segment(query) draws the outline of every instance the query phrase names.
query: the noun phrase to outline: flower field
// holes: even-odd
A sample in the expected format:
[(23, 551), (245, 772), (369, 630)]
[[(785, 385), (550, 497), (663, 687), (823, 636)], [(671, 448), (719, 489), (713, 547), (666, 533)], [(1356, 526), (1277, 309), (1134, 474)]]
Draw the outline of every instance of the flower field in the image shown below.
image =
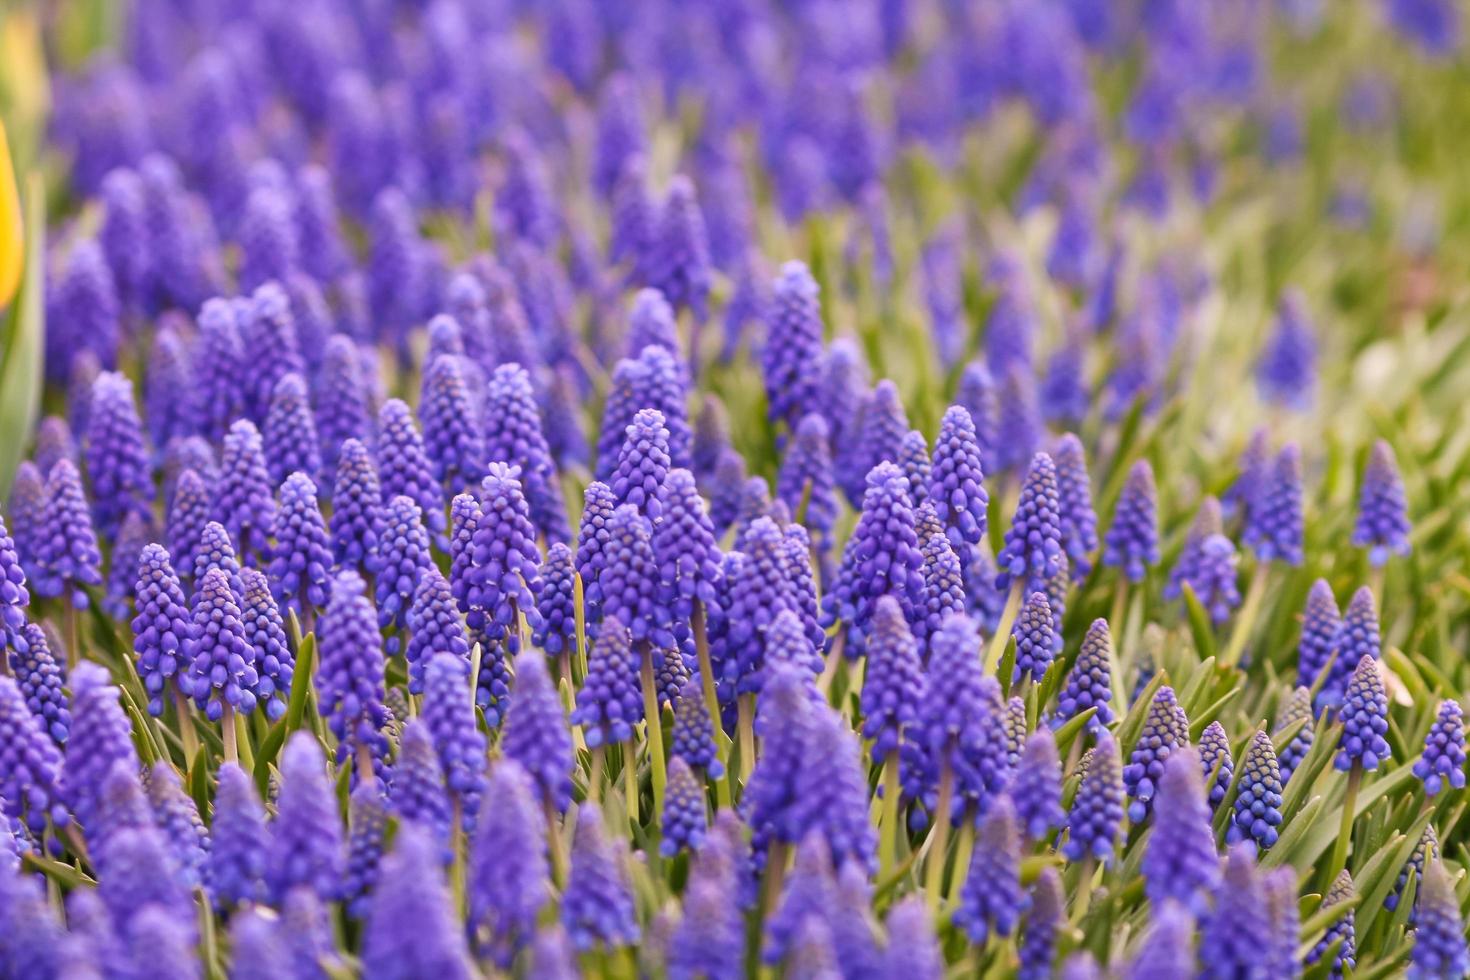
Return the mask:
[(1460, 0), (296, 0), (16, 0), (0, 19), (0, 980), (402, 980), (475, 977), (1246, 980), (1470, 976), (1470, 823), (1464, 721), (1470, 651), (1470, 74)]

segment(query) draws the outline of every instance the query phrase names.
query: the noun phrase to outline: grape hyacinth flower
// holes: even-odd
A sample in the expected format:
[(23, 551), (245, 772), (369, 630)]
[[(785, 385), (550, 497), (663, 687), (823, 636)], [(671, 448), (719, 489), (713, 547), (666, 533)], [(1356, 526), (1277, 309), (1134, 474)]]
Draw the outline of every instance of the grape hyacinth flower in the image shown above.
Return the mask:
[(189, 648), (195, 629), (178, 578), (170, 562), (169, 554), (161, 545), (148, 544), (140, 556), (135, 592), (136, 614), (131, 622), (137, 671), (149, 698), (148, 711), (156, 718), (163, 714), (169, 687), (181, 692), (186, 668), (191, 662)]
[(382, 494), (389, 500), (401, 495), (409, 497), (420, 507), (426, 527), (436, 535), (442, 536), (446, 528), (444, 492), (432, 471), (423, 438), (420, 434), (411, 409), (401, 399), (388, 399), (379, 409), (377, 421), (377, 460)]
[(440, 355), (432, 360), (423, 373), (420, 394), (420, 413), (426, 454), (441, 485), (450, 490), (479, 478), (484, 469), (484, 448), (477, 421), (480, 417), (466, 381), (460, 358)]
[(1105, 861), (1110, 859), (1123, 814), (1124, 787), (1117, 745), (1106, 729), (1100, 735), (1075, 797), (1067, 821), (1068, 839), (1061, 852), (1069, 859), (1075, 861), (1090, 857)]
[[(659, 217), (656, 236), (648, 252), (645, 271), (650, 285), (661, 291), (675, 310), (689, 309), (698, 323), (707, 318), (707, 298), (711, 283), (710, 246), (704, 218), (699, 206), (693, 182), (686, 175), (678, 174), (671, 179)], [(697, 356), (697, 350), (691, 350), (691, 356)]]
[(600, 591), (598, 580), (606, 562), (606, 552), (610, 536), (610, 522), (617, 504), (610, 487), (599, 481), (592, 481), (584, 493), (584, 503), (576, 540), (576, 568), (583, 585), (584, 604), (588, 621), (593, 623), (600, 615)]
[(707, 610), (716, 603), (723, 578), (714, 529), (697, 490), (694, 476), (686, 469), (673, 469), (668, 472), (660, 492), (662, 518), (654, 525), (652, 543), (662, 589), (672, 600), (675, 620), (681, 622), (690, 619), (695, 613), (697, 603)]
[[(934, 530), (925, 537), (922, 531), (918, 532), (923, 544), (924, 603), (919, 612), (916, 628), (923, 649), (926, 653), (933, 635), (949, 614), (967, 612), (964, 573), (959, 558), (942, 531)], [(961, 548), (970, 549), (970, 545), (962, 543)], [(931, 508), (926, 514), (932, 515)]]
[(711, 980), (738, 980), (743, 975), (744, 941), (743, 921), (720, 882), (711, 878), (692, 878), (684, 897), (683, 912), (670, 942), (667, 967), (671, 980), (696, 980), (699, 976)]
[(403, 726), (389, 786), (389, 801), (393, 813), (401, 825), (412, 825), (428, 834), (437, 847), (440, 865), (446, 865), (453, 859), (453, 846), (451, 842), (451, 805), (444, 778), (431, 737), (422, 718), (410, 718)]
[(701, 771), (710, 779), (722, 779), (725, 769), (719, 757), (701, 684), (697, 678), (691, 678), (685, 682), (675, 702), (670, 756), (682, 758), (691, 769)]
[(378, 519), (380, 527), (376, 552), (367, 556), (366, 565), (373, 576), (379, 628), (389, 633), (384, 642), (385, 651), (390, 657), (398, 652), (402, 642), (396, 632), (407, 626), (407, 617), (422, 576), (432, 563), (428, 533), (424, 526), (420, 507), (412, 498), (400, 495), (387, 502)]
[(608, 481), (618, 505), (630, 504), (651, 521), (657, 521), (662, 514), (659, 493), (670, 467), (668, 434), (662, 413), (653, 409), (640, 409), (626, 428), (626, 436), (619, 451), (616, 465)]
[(1213, 914), (1204, 922), (1200, 943), (1201, 977), (1223, 980), (1269, 966), (1269, 923), (1267, 897), (1262, 874), (1257, 869), (1253, 849), (1247, 843), (1233, 845), (1229, 851), (1217, 889)]
[(102, 790), (106, 777), (115, 765), (120, 765), (135, 773), (140, 766), (130, 735), (129, 721), (118, 700), (120, 691), (110, 683), (110, 676), (104, 668), (87, 660), (76, 666), (70, 675), (73, 721), (64, 756), (62, 779), (64, 798), (71, 813), (84, 828), (96, 825), (103, 812)]
[(433, 976), (453, 980), (471, 980), (476, 974), (442, 873), (435, 865), (436, 842), (424, 829), (411, 823), (399, 828), (392, 851), (384, 858), (370, 904), (364, 931), (362, 958), (364, 974), (389, 980), (410, 980), (415, 977)]
[(469, 664), (456, 652), (441, 652), (433, 655), (426, 668), (422, 716), (430, 734), (449, 791), (459, 806), (467, 827), (472, 827), (484, 778), (484, 738), (476, 727), (473, 706), (468, 696)]
[(1201, 770), (1208, 792), (1208, 801), (1212, 812), (1217, 812), (1225, 800), (1234, 777), (1234, 765), (1228, 736), (1223, 727), (1218, 721), (1214, 721), (1202, 731), (1198, 747), (1201, 761)]
[(862, 764), (860, 743), (848, 727), (842, 715), (822, 704), (809, 716), (805, 734), (805, 763), (799, 775), (791, 817), (797, 825), (824, 836), (835, 868), (852, 863), (870, 875), (877, 870), (874, 833), (867, 814), (866, 767)]
[(1157, 496), (1152, 469), (1146, 460), (1139, 460), (1130, 470), (1116, 509), (1113, 522), (1104, 538), (1103, 565), (1120, 568), (1130, 582), (1137, 583), (1143, 580), (1147, 567), (1159, 563), (1157, 516)]
[(39, 537), (36, 546), (36, 573), (33, 577), (36, 593), (46, 597), (57, 597), (67, 594), (70, 602), (80, 610), (90, 606), (89, 596), (82, 586), (98, 586), (102, 584), (100, 552), (78, 472), (70, 460), (61, 460), (53, 467), (45, 486), (44, 530), (38, 528)]
[(1049, 600), (1044, 593), (1034, 592), (1025, 600), (1013, 629), (1016, 648), (1016, 654), (1012, 683), (1017, 684), (1027, 679), (1039, 683), (1051, 665), (1056, 649), (1053, 614)]
[(997, 556), (998, 573), (996, 579), (996, 589), (1003, 590), (1010, 588), (1013, 579), (1023, 579), (1029, 576), (1048, 578), (1060, 571), (1062, 557), (1057, 474), (1053, 459), (1045, 453), (1037, 453), (1032, 460), (1023, 483), (1014, 518), (1004, 537), (1004, 546)]
[(1142, 730), (1123, 771), (1123, 778), (1133, 802), (1129, 804), (1129, 819), (1140, 824), (1150, 813), (1153, 796), (1170, 757), (1189, 744), (1189, 723), (1172, 687), (1164, 686), (1157, 690), (1145, 716)]
[(803, 263), (793, 261), (784, 264), (773, 285), (772, 298), (766, 309), (766, 337), (761, 363), (768, 403), (768, 417), (774, 422), (784, 422), (793, 429), (802, 416), (816, 407), (821, 369), (823, 329), (817, 283)]
[(1233, 843), (1249, 839), (1263, 850), (1275, 844), (1279, 836), (1278, 828), (1282, 821), (1282, 785), (1278, 760), (1269, 735), (1259, 729), (1252, 737), (1241, 763), (1231, 825), (1227, 834), (1227, 841)]
[(1221, 498), (1222, 512), (1226, 518), (1240, 517), (1244, 521), (1248, 521), (1269, 476), (1271, 465), (1267, 432), (1263, 427), (1254, 431), (1241, 456), (1236, 479)]
[(229, 534), (219, 522), (211, 521), (205, 525), (200, 541), (193, 572), (194, 593), (190, 596), (191, 607), (197, 603), (203, 579), (208, 572), (216, 569), (225, 573), (232, 591), (237, 596), (244, 590), (240, 578), (240, 567)]
[(1218, 626), (1226, 622), (1241, 600), (1237, 585), (1237, 557), (1234, 544), (1222, 534), (1213, 534), (1201, 543), (1197, 563), (1193, 573), (1186, 581), (1209, 614), (1212, 622)]
[(1007, 937), (1013, 934), (1030, 902), (1020, 880), (1021, 844), (1016, 815), (1009, 798), (1003, 796), (997, 799), (980, 823), (969, 869), (954, 914), (954, 923), (974, 945), (983, 946), (991, 936)]
[(60, 790), (62, 756), (55, 742), (42, 727), (39, 718), (30, 712), (25, 696), (13, 678), (0, 675), (0, 745), (0, 797), (4, 802), (4, 814), (13, 820), (22, 820), (29, 831), (38, 836), (46, 829), (49, 822), (61, 829), (70, 821)]
[(1257, 379), (1263, 398), (1284, 408), (1303, 409), (1310, 405), (1316, 380), (1317, 345), (1302, 296), (1293, 290), (1282, 296), (1273, 332), (1263, 352), (1257, 368)]
[[(1332, 950), (1333, 958), (1328, 971), (1328, 976), (1341, 979), (1345, 968), (1350, 970), (1356, 967), (1355, 911), (1350, 908), (1345, 910), (1327, 926), (1326, 931), (1305, 957), (1307, 967), (1318, 962)], [(1336, 877), (1323, 899), (1322, 906), (1326, 908), (1344, 903), (1357, 895), (1353, 880), (1347, 869), (1343, 869)]]
[[(626, 503), (617, 507), (608, 526), (609, 537), (604, 556), (606, 563), (598, 582), (604, 623), (617, 618), (629, 629), (634, 646), (652, 645), (658, 650), (670, 649), (675, 646), (672, 631), (672, 616), (668, 604), (660, 594), (658, 567), (652, 548), (650, 523), (633, 504)], [(661, 660), (661, 654), (654, 657), (654, 668)]]
[(1387, 697), (1378, 663), (1373, 657), (1365, 655), (1358, 662), (1346, 690), (1340, 712), (1343, 729), (1334, 764), (1340, 771), (1358, 770), (1373, 771), (1383, 761), (1390, 760), (1390, 749), (1384, 737), (1388, 730)]
[(266, 466), (262, 438), (253, 423), (245, 419), (234, 421), (225, 437), (219, 477), (214, 486), (214, 511), (234, 541), (239, 542), (239, 554), (248, 556), (254, 551), (264, 549), (269, 538), (273, 536), (276, 517), (276, 503), (271, 490), (271, 478)]
[(7, 663), (25, 698), (28, 707), (50, 737), (59, 745), (64, 745), (69, 736), (72, 722), (68, 700), (64, 688), (66, 679), (63, 669), (54, 656), (44, 630), (35, 624), (26, 623), (22, 632), (24, 646), (14, 644), (8, 653)]
[(1294, 444), (1282, 449), (1268, 473), (1264, 475), (1262, 486), (1249, 508), (1242, 536), (1243, 543), (1253, 551), (1260, 562), (1280, 561), (1292, 567), (1300, 566), (1303, 559), (1303, 542), (1302, 483), (1300, 453)]
[(910, 430), (902, 439), (895, 461), (903, 472), (908, 482), (910, 499), (916, 505), (926, 501), (929, 493), (929, 484), (932, 472), (932, 463), (927, 440), (923, 433), (916, 430)]
[(845, 628), (845, 655), (854, 659), (864, 650), (877, 599), (885, 594), (895, 596), (909, 618), (924, 602), (923, 557), (918, 548), (913, 509), (907, 490), (907, 480), (895, 464), (886, 462), (877, 465), (868, 476), (861, 515), (844, 551), (842, 563), (823, 610), (823, 626), (841, 623)]
[(813, 923), (823, 927), (827, 958), (834, 964), (827, 972), (835, 974), (835, 953), (831, 948), (831, 936), (825, 930), (836, 898), (831, 859), (821, 834), (812, 833), (804, 836), (797, 847), (792, 873), (786, 877), (779, 902), (765, 924), (761, 953), (761, 961), (771, 966), (800, 955), (799, 947), (804, 924)]
[(1058, 935), (1066, 921), (1066, 904), (1060, 878), (1055, 867), (1046, 866), (1032, 887), (1029, 898), (1029, 909), (1023, 925), (1019, 946), (1020, 965), (1017, 974), (1018, 980), (1046, 980), (1051, 977), (1056, 956)]
[(318, 504), (316, 487), (307, 473), (297, 472), (288, 476), (280, 488), (276, 527), (276, 541), (269, 567), (272, 590), (278, 601), (298, 616), (305, 626), (309, 624), (311, 610), (325, 607), (329, 592), (329, 571), (334, 564), (328, 529)]
[(309, 401), (307, 383), (299, 373), (287, 373), (280, 377), (274, 388), (261, 430), (265, 459), (272, 481), (278, 485), (296, 471), (310, 476), (320, 473), (322, 466), (321, 445)]
[(1470, 951), (1467, 947), (1464, 919), (1461, 914), (1453, 880), (1438, 858), (1426, 861), (1422, 885), (1416, 899), (1414, 942), (1407, 976), (1412, 980), (1429, 980), (1436, 977), (1464, 976), (1470, 969)]
[(545, 436), (530, 376), (523, 367), (513, 364), (501, 364), (495, 371), (490, 380), (484, 408), (484, 452), (487, 460), (504, 462), (517, 467), (533, 521), (543, 536), (550, 542), (568, 541), (571, 537), (559, 480)]
[(524, 947), (534, 933), (539, 912), (549, 897), (550, 884), (546, 849), (546, 827), (542, 809), (537, 805), (535, 785), (525, 770), (511, 758), (499, 761), (489, 775), (470, 853), (468, 876), (469, 921), (473, 932), (497, 964), (506, 968), (518, 950)]
[(1061, 766), (1054, 737), (1050, 729), (1044, 725), (1039, 727), (1026, 738), (1022, 754), (1014, 769), (1008, 793), (1016, 809), (1016, 814), (1024, 833), (1033, 840), (1043, 839), (1052, 830), (1062, 827), (1066, 819), (1061, 803), (1062, 789)]
[(881, 596), (875, 608), (872, 635), (869, 640), (861, 698), (862, 736), (872, 741), (872, 756), (875, 762), (883, 762), (898, 753), (901, 738), (913, 732), (919, 720), (919, 706), (923, 698), (925, 677), (918, 644), (906, 621), (898, 601), (893, 596)]
[(1373, 445), (1363, 474), (1357, 518), (1352, 536), (1352, 544), (1368, 550), (1370, 566), (1380, 568), (1392, 555), (1403, 556), (1410, 552), (1409, 534), (1410, 530), (1404, 486), (1392, 448), (1385, 440), (1377, 440)]
[[(1338, 647), (1338, 639), (1342, 625), (1338, 607), (1330, 586), (1325, 579), (1317, 579), (1310, 588), (1303, 616), (1301, 637), (1298, 646), (1298, 683), (1308, 686), (1315, 685), (1318, 676)], [(1351, 668), (1336, 666), (1340, 661), (1334, 664), (1333, 674), (1344, 678)], [(1323, 689), (1323, 699), (1330, 697), (1331, 677)]]
[(1159, 909), (1153, 911), (1151, 926), (1145, 934), (1137, 956), (1133, 959), (1124, 975), (1129, 980), (1148, 980), (1152, 978), (1195, 976), (1196, 964), (1193, 946), (1197, 927), (1193, 917), (1183, 904), (1167, 899)]
[(343, 883), (343, 902), (350, 917), (360, 921), (368, 912), (368, 901), (378, 882), (378, 873), (388, 833), (388, 806), (377, 783), (362, 782), (347, 798), (347, 863)]
[(457, 612), (449, 583), (435, 566), (431, 565), (423, 571), (407, 620), (410, 636), (405, 653), (409, 668), (409, 692), (415, 694), (424, 693), (424, 672), (428, 660), (438, 653), (449, 653), (469, 662), (470, 650), (463, 625)]
[[(1391, 911), (1396, 910), (1401, 901), (1411, 872), (1422, 882), (1424, 875), (1426, 861), (1432, 861), (1439, 856), (1439, 843), (1436, 831), (1432, 822), (1426, 825), (1407, 862), (1400, 870), (1394, 887), (1385, 898), (1384, 907)], [(1416, 910), (1410, 910), (1409, 920), (1412, 924)]]
[(609, 948), (632, 945), (639, 940), (639, 931), (620, 843), (609, 842), (603, 827), (601, 814), (596, 807), (583, 807), (579, 811), (572, 853), (570, 876), (561, 902), (561, 920), (575, 948), (585, 952), (599, 945)]
[(1373, 593), (1367, 586), (1362, 586), (1354, 594), (1333, 639), (1336, 658), (1331, 664), (1330, 672), (1319, 696), (1319, 705), (1339, 706), (1358, 662), (1364, 657), (1378, 659), (1381, 654), (1380, 626)]
[(377, 550), (380, 544), (382, 500), (380, 481), (370, 451), (362, 441), (352, 438), (342, 444), (334, 482), (330, 528), (333, 552), (338, 564), (345, 568), (362, 568)]
[(249, 713), (255, 709), (259, 681), (253, 650), (246, 636), (236, 595), (224, 570), (215, 567), (204, 575), (196, 591), (192, 633), (184, 648), (189, 664), (188, 671), (179, 681), (211, 721), (224, 721), (227, 753), (233, 738), (231, 712)]
[(1423, 782), (1426, 796), (1435, 797), (1446, 784), (1455, 789), (1463, 788), (1466, 782), (1465, 771), (1466, 750), (1462, 708), (1456, 701), (1446, 700), (1441, 703), (1435, 720), (1426, 736), (1423, 754), (1413, 765), (1413, 774)]
[(670, 760), (662, 823), (663, 839), (660, 845), (660, 855), (670, 859), (682, 850), (697, 851), (703, 846), (707, 829), (706, 803), (704, 787), (684, 760), (676, 755)]
[(268, 854), (260, 844), (266, 837), (265, 812), (257, 796), (253, 781), (238, 764), (226, 762), (219, 767), (206, 877), (215, 906), (224, 909), (242, 903), (259, 901), (264, 898), (263, 883)]
[(1158, 796), (1154, 803), (1156, 818), (1141, 864), (1146, 896), (1156, 909), (1169, 899), (1178, 900), (1198, 918), (1205, 914), (1220, 879), (1220, 868), (1211, 827), (1210, 813), (1200, 775), (1201, 763), (1194, 749), (1186, 745), (1169, 755), (1158, 783)]
[(520, 764), (533, 779), (544, 805), (558, 812), (565, 812), (571, 801), (571, 772), (574, 762), (572, 740), (560, 700), (546, 669), (544, 656), (539, 650), (525, 650), (515, 660), (516, 696), (507, 715), (502, 747), (504, 757)]
[(576, 706), (571, 715), (571, 723), (582, 727), (588, 748), (595, 749), (611, 744), (630, 741), (633, 737), (633, 725), (643, 719), (643, 706), (638, 678), (639, 665), (628, 628), (619, 620), (612, 618), (605, 622), (588, 654), (586, 677), (577, 694)]
[(823, 552), (831, 548), (831, 537), (838, 511), (831, 450), (829, 442), (830, 430), (826, 420), (819, 414), (812, 412), (802, 417), (796, 428), (794, 438), (787, 444), (777, 479), (777, 495), (813, 534)]
[(1087, 723), (1087, 730), (1094, 735), (1113, 721), (1111, 670), (1111, 638), (1107, 621), (1100, 618), (1092, 622), (1082, 642), (1081, 647), (1058, 697), (1053, 726), (1059, 727), (1088, 708), (1097, 709)]
[(93, 494), (93, 506), (98, 528), (104, 536), (112, 537), (130, 512), (148, 516), (153, 495), (152, 465), (133, 395), (133, 382), (118, 372), (103, 372), (93, 381), (85, 442), (87, 474)]
[(381, 731), (389, 719), (384, 704), (384, 657), (377, 621), (371, 601), (364, 593), (364, 582), (355, 571), (340, 571), (333, 583), (330, 598), (318, 628), (317, 696), (320, 710), (339, 743), (339, 762), (355, 754), (359, 761), (359, 777), (371, 776), (372, 769), (362, 767), (363, 758), (377, 759), (384, 748)]
[(192, 575), (200, 551), (204, 528), (210, 522), (213, 505), (212, 493), (201, 474), (189, 467), (181, 472), (173, 494), (168, 516), (166, 532), (170, 549), (184, 575)]
[(266, 857), (265, 880), (273, 900), (279, 904), (295, 887), (304, 886), (323, 901), (331, 901), (338, 896), (345, 866), (345, 854), (337, 806), (320, 745), (311, 733), (302, 731), (289, 736), (282, 754), (280, 786), (275, 819), (271, 822)]
[[(533, 642), (550, 656), (564, 658), (564, 665), (569, 665), (571, 656), (577, 645), (577, 628), (575, 582), (576, 571), (571, 549), (565, 542), (556, 542), (549, 547), (538, 571), (539, 589), (536, 598), (536, 610), (541, 623), (533, 632)], [(569, 676), (569, 666), (562, 673)]]
[(1213, 536), (1224, 533), (1223, 520), (1219, 502), (1214, 496), (1206, 496), (1201, 502), (1163, 591), (1164, 598), (1174, 600), (1183, 596), (1182, 584), (1189, 583), (1198, 596), (1201, 590), (1194, 584), (1199, 581), (1204, 542)]
[(471, 564), (464, 574), (468, 589), (461, 601), (471, 631), (493, 625), (502, 630), (516, 625), (517, 616), (524, 616), (533, 627), (538, 623), (534, 596), (538, 586), (537, 570), (540, 561), (535, 532), (516, 469), (495, 461), (481, 484), (481, 496), (485, 505), (473, 530), (470, 552)]
[(209, 838), (193, 798), (185, 793), (179, 777), (172, 767), (165, 764), (151, 766), (145, 775), (148, 800), (157, 823), (167, 839), (182, 883), (192, 889), (201, 887), (209, 850)]
[(1278, 734), (1300, 721), (1303, 725), (1280, 752), (1278, 758), (1283, 786), (1289, 781), (1292, 773), (1302, 762), (1314, 742), (1314, 731), (1311, 696), (1309, 689), (1300, 685), (1293, 691), (1281, 715), (1277, 728)]
[(288, 645), (283, 621), (266, 575), (253, 568), (245, 568), (242, 572), (241, 620), (245, 636), (253, 651), (255, 669), (258, 677), (257, 696), (263, 702), (267, 720), (274, 722), (284, 715), (291, 690), (295, 665), (294, 655)]
[(963, 553), (962, 544), (977, 545), (983, 540), (987, 525), (988, 495), (985, 490), (981, 448), (970, 412), (962, 405), (952, 405), (944, 414), (935, 443), (928, 496), (957, 553)]

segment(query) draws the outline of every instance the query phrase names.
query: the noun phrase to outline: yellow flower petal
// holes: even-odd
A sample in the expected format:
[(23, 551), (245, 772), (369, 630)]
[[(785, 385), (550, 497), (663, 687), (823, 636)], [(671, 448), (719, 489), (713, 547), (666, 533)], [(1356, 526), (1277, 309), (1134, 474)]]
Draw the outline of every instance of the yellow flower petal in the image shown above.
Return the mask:
[(18, 192), (3, 120), (0, 120), (0, 308), (7, 306), (13, 298), (19, 285), (24, 259), (24, 228)]

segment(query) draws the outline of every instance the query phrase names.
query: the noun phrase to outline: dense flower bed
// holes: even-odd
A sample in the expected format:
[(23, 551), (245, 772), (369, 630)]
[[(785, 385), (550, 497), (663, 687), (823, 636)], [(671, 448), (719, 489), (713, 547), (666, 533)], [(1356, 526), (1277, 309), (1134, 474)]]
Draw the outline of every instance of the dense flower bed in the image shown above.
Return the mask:
[[(1448, 0), (1202, 4), (1181, 0), (476, 1), (472, 0), (136, 0), (83, 61), (74, 50), (102, 4), (55, 3), (36, 29), (58, 61), (43, 161), (53, 195), (7, 328), (44, 344), (44, 413), (10, 482), (0, 539), (0, 978), (824, 977), (1458, 977), (1470, 973), (1464, 725), (1470, 631), (1465, 213), (1458, 5)], [(0, 406), (26, 426), (20, 386)]]

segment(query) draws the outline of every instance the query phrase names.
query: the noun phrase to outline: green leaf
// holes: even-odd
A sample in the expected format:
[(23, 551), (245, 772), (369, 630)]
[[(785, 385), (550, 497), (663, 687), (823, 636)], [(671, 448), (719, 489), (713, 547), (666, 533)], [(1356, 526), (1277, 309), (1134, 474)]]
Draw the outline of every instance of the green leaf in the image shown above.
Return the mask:
[(41, 855), (33, 851), (29, 851), (23, 854), (23, 862), (68, 889), (95, 885), (95, 881), (73, 866)]
[(1203, 660), (1210, 660), (1216, 656), (1216, 645), (1213, 623), (1209, 615), (1200, 602), (1193, 588), (1186, 582), (1181, 585), (1187, 613), (1187, 617), (1196, 650)]
[(1088, 722), (1096, 713), (1096, 707), (1089, 707), (1071, 718), (1055, 732), (1055, 740), (1059, 756), (1065, 757), (1073, 742)]
[(39, 412), (42, 391), (45, 320), (43, 273), (46, 252), (45, 189), (40, 173), (31, 173), (25, 183), (24, 199), (26, 244), (26, 261), (19, 292), (11, 305), (0, 341), (0, 430), (0, 497), (8, 495), (15, 471), (27, 446)]

